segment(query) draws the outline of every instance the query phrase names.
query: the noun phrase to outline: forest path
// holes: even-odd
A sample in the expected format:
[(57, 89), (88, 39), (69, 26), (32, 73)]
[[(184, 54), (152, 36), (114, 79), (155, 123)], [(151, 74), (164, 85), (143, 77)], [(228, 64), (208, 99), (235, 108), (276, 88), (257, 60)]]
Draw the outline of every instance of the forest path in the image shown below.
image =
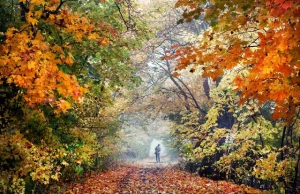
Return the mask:
[(155, 157), (151, 157), (145, 158), (141, 160), (137, 160), (129, 162), (125, 162), (127, 166), (131, 166), (141, 168), (168, 168), (173, 167), (178, 165), (178, 159), (171, 159), (171, 158), (167, 156), (162, 156), (160, 160), (160, 163), (157, 163)]
[(156, 164), (152, 157), (141, 161), (126, 163), (119, 167), (111, 169), (105, 172), (94, 174), (84, 179), (80, 182), (69, 184), (65, 193), (72, 194), (109, 194), (113, 193), (124, 194), (135, 194), (139, 193), (146, 194), (171, 193), (194, 194), (220, 194), (261, 193), (261, 191), (251, 188), (224, 181), (214, 181), (210, 179), (200, 177), (197, 175), (181, 170), (175, 166), (178, 163), (166, 162), (165, 163), (162, 157), (162, 163)]

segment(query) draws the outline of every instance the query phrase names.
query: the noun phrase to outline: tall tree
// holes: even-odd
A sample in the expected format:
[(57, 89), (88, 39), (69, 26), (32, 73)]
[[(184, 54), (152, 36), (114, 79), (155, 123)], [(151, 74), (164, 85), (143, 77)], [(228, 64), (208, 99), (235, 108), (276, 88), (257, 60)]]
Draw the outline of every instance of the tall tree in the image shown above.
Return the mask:
[[(207, 28), (208, 23), (203, 21), (195, 21), (191, 23), (177, 24), (177, 20), (181, 18), (182, 10), (180, 9), (175, 9), (172, 5), (176, 2), (172, 0), (162, 1), (154, 5), (148, 5), (147, 9), (151, 10), (150, 6), (159, 11), (162, 12), (148, 19), (152, 26), (155, 30), (156, 36), (144, 44), (144, 61), (140, 62), (140, 74), (144, 82), (141, 86), (141, 90), (137, 90), (133, 101), (144, 102), (139, 104), (148, 107), (146, 111), (151, 109), (151, 113), (157, 114), (159, 112), (165, 113), (166, 115), (180, 112), (181, 111), (189, 111), (196, 109), (203, 114), (205, 114), (205, 109), (202, 104), (208, 100), (204, 95), (202, 84), (203, 80), (198, 76), (190, 76), (187, 72), (183, 73), (183, 71), (180, 76), (174, 76), (173, 74), (176, 69), (175, 64), (173, 60), (162, 60), (168, 53), (169, 48), (175, 52), (175, 47), (172, 47), (173, 44), (184, 45), (193, 42), (194, 38), (202, 31)], [(190, 71), (195, 71), (192, 67)]]
[[(288, 0), (284, 1), (271, 0), (259, 1), (192, 1), (178, 0), (175, 6), (182, 6), (186, 8), (179, 23), (197, 20), (204, 14), (211, 27), (199, 37), (197, 42), (180, 48), (174, 53), (170, 53), (167, 59), (177, 59), (177, 70), (185, 69), (189, 66), (196, 66), (203, 71), (203, 76), (211, 77), (215, 80), (223, 78), (219, 84), (223, 85), (210, 93), (215, 103), (208, 113), (208, 118), (205, 124), (193, 129), (185, 136), (191, 138), (188, 134), (196, 133), (195, 138), (200, 140), (193, 151), (201, 159), (211, 156), (221, 150), (225, 151), (223, 156), (214, 165), (221, 167), (220, 170), (230, 172), (233, 166), (237, 167), (240, 163), (250, 168), (234, 172), (237, 174), (248, 171), (257, 178), (272, 182), (265, 183), (265, 185), (275, 184), (273, 188), (290, 193), (296, 193), (299, 189), (299, 144), (299, 132), (297, 124), (299, 120), (299, 92), (299, 64), (300, 40), (298, 35), (300, 28), (299, 22), (300, 6), (299, 1)], [(232, 112), (231, 118), (235, 116), (235, 121), (231, 130), (226, 131), (218, 128), (217, 122), (220, 111)], [(220, 105), (219, 101), (226, 104), (225, 110)], [(242, 106), (238, 108), (234, 104), (239, 102)], [(227, 141), (219, 144), (224, 137)], [(212, 126), (216, 130), (209, 130)], [(184, 126), (181, 131), (187, 130)], [(270, 115), (276, 120), (271, 120)], [(223, 80), (226, 76), (229, 80)]]
[(196, 45), (192, 45), (184, 47), (178, 50), (174, 57), (178, 57), (178, 69), (186, 68), (189, 64), (198, 64), (204, 71), (204, 76), (209, 76), (215, 79), (222, 75), (225, 71), (233, 69), (240, 69), (233, 83), (237, 86), (236, 91), (241, 91), (241, 103), (246, 102), (248, 98), (257, 98), (260, 104), (270, 100), (276, 102), (273, 118), (284, 118), (291, 121), (299, 104), (299, 66), (299, 32), (300, 28), (299, 23), (299, 1), (294, 0), (278, 1), (274, 0), (258, 1), (223, 1), (219, 0), (209, 1), (187, 1), (179, 0), (175, 6), (184, 6), (188, 7), (183, 15), (182, 21), (189, 21), (195, 18), (199, 18), (201, 14), (205, 13), (205, 19), (210, 22), (212, 28), (204, 34), (202, 40)]
[[(0, 193), (7, 193), (42, 192), (46, 186), (60, 179), (73, 179), (79, 176), (88, 169), (101, 169), (109, 163), (113, 163), (113, 158), (118, 151), (118, 136), (119, 124), (118, 117), (123, 108), (121, 88), (136, 86), (140, 80), (130, 60), (130, 52), (138, 47), (144, 39), (148, 37), (148, 28), (137, 14), (137, 7), (132, 0), (130, 6), (120, 1), (99, 1), (24, 0), (0, 1), (0, 19), (1, 23), (0, 32), (0, 113), (1, 117), (0, 124)], [(121, 15), (130, 19), (130, 26), (124, 23)]]

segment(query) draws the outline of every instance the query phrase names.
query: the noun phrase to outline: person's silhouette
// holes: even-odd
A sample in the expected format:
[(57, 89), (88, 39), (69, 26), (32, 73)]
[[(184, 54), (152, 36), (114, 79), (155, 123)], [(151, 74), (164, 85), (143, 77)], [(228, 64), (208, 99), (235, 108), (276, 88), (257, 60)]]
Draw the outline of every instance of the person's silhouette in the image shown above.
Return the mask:
[(159, 163), (160, 161), (160, 150), (161, 152), (160, 144), (158, 144), (155, 148), (156, 162)]

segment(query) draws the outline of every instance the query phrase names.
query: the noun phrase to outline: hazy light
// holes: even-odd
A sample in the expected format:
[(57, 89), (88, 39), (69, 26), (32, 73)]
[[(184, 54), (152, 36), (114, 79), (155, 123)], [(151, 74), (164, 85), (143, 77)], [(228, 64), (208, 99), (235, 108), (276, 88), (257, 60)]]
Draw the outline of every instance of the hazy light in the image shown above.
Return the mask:
[(150, 145), (149, 157), (155, 157), (155, 152), (154, 154), (155, 150), (155, 148), (159, 143), (161, 148), (160, 156), (166, 156), (167, 154), (167, 152), (162, 140), (153, 139)]

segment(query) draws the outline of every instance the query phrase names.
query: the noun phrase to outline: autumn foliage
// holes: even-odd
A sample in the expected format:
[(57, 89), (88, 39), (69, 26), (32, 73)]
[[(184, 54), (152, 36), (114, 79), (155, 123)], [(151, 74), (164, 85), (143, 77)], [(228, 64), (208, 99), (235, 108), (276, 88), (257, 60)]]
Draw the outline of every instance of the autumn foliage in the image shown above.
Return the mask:
[[(72, 44), (79, 44), (87, 40), (98, 42), (102, 46), (106, 46), (108, 43), (107, 39), (109, 27), (101, 22), (95, 23), (80, 14), (72, 12), (66, 1), (54, 0), (48, 1), (42, 0), (32, 1), (24, 1), (20, 0), (19, 2), (22, 14), (24, 13), (24, 22), (17, 27), (9, 27), (6, 32), (5, 37), (5, 43), (1, 45), (0, 53), (1, 71), (1, 81), (9, 84), (13, 84), (23, 90), (24, 96), (24, 100), (31, 106), (35, 106), (42, 103), (57, 107), (58, 111), (67, 111), (71, 106), (69, 102), (64, 99), (70, 98), (76, 101), (82, 98), (87, 89), (81, 86), (74, 75), (70, 75), (62, 70), (59, 66), (72, 66), (74, 62)], [(54, 41), (55, 36), (60, 36), (61, 42)], [(49, 32), (44, 29), (49, 27), (53, 29)], [(62, 41), (67, 38), (71, 40)]]
[(186, 46), (173, 45), (162, 59), (176, 62), (176, 71), (172, 73), (174, 77), (180, 76), (180, 71), (185, 69), (198, 70), (204, 77), (213, 79), (216, 83), (216, 88), (211, 88), (209, 92), (213, 104), (203, 119), (203, 114), (195, 111), (182, 113), (180, 118), (174, 121), (173, 131), (174, 143), (181, 155), (198, 168), (197, 172), (251, 184), (263, 185), (275, 192), (282, 193), (299, 193), (299, 167), (300, 161), (299, 146), (299, 85), (300, 27), (299, 23), (300, 9), (299, 0), (231, 1), (216, 0), (206, 1), (194, 1), (178, 0), (174, 6), (185, 9), (178, 24), (195, 20), (200, 23), (204, 21), (209, 23), (210, 27), (203, 29), (196, 41)]
[(172, 56), (177, 59), (178, 64), (177, 69), (183, 69), (192, 64), (202, 67), (205, 76), (211, 77), (215, 80), (227, 71), (232, 71), (236, 72), (236, 77), (232, 82), (236, 86), (235, 91), (241, 91), (241, 103), (246, 102), (250, 98), (256, 98), (260, 104), (268, 101), (272, 101), (276, 103), (273, 118), (284, 118), (290, 121), (295, 113), (296, 109), (299, 105), (299, 58), (300, 54), (299, 43), (300, 42), (299, 35), (300, 30), (299, 19), (300, 13), (298, 0), (277, 0), (255, 1), (224, 1), (218, 0), (210, 1), (205, 4), (205, 1), (191, 1), (179, 0), (175, 6), (184, 6), (187, 8), (183, 15), (181, 22), (199, 18), (201, 14), (205, 14), (205, 19), (211, 23), (212, 28), (203, 34), (202, 38), (197, 45), (191, 45), (178, 49)]
[[(111, 108), (114, 100), (112, 94), (120, 87), (136, 84), (138, 79), (135, 75), (128, 58), (132, 46), (119, 47), (129, 41), (136, 45), (140, 40), (130, 40), (119, 36), (126, 28), (119, 16), (119, 12), (114, 1), (98, 1), (44, 0), (14, 0), (14, 1), (0, 1), (0, 102), (0, 193), (41, 193), (47, 185), (51, 185), (60, 180), (68, 180), (80, 177), (84, 172), (92, 168), (98, 170), (113, 164), (113, 159), (118, 152), (117, 138), (118, 120), (116, 115), (120, 114), (119, 110)], [(118, 8), (123, 9), (121, 2)]]
[[(295, 193), (299, 192), (300, 142), (299, 120), (300, 90), (300, 35), (300, 0), (178, 0), (174, 7), (185, 9), (178, 24), (195, 20), (196, 27), (205, 21), (206, 27), (197, 32), (197, 42), (181, 45), (181, 40), (167, 40), (174, 45), (159, 42), (156, 46), (150, 45), (151, 49), (157, 47), (160, 56), (153, 54), (153, 69), (149, 68), (140, 74), (149, 74), (151, 78), (146, 93), (139, 91), (136, 96), (126, 97), (128, 92), (141, 82), (136, 69), (131, 54), (153, 35), (141, 15), (141, 11), (133, 1), (115, 0), (14, 0), (0, 1), (0, 193), (42, 193), (46, 189), (69, 193), (114, 193), (124, 191), (131, 192), (186, 193), (261, 193), (244, 185), (239, 186), (229, 181), (265, 188), (280, 193)], [(72, 182), (65, 188), (60, 182), (80, 180), (85, 172), (100, 171), (112, 167), (120, 154), (121, 116), (127, 117), (126, 109), (130, 101), (147, 98), (150, 90), (156, 95), (159, 87), (162, 93), (171, 94), (160, 100), (159, 96), (152, 97), (148, 104), (154, 116), (162, 114), (174, 123), (171, 130), (173, 146), (179, 151), (179, 155), (186, 165), (196, 166), (194, 170), (200, 174), (228, 181), (213, 181), (176, 169), (150, 169), (124, 166), (101, 173), (94, 173), (82, 183)], [(207, 78), (202, 88), (198, 84), (203, 81), (198, 74)], [(190, 39), (181, 35), (188, 34), (188, 29), (176, 39)], [(156, 71), (154, 65), (158, 65), (161, 71), (153, 76)], [(163, 39), (168, 38), (169, 29), (165, 30)], [(217, 84), (210, 81), (208, 77), (212, 78)], [(162, 71), (166, 77), (160, 78)], [(196, 74), (188, 79), (190, 73)]]

